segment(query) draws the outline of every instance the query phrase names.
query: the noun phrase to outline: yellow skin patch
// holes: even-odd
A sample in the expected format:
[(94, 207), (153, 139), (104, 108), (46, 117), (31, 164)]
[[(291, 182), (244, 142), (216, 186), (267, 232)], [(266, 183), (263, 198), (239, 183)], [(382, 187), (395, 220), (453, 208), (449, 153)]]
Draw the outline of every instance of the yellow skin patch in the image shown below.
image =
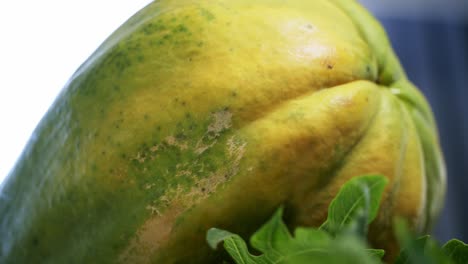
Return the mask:
[(381, 27), (353, 0), (316, 0), (312, 1), (248, 0), (162, 0), (153, 2), (120, 27), (75, 73), (50, 111), (44, 118), (2, 191), (11, 201), (0, 205), (0, 237), (7, 239), (0, 262), (40, 260), (61, 263), (116, 263), (220, 263), (220, 253), (210, 250), (205, 241), (206, 231), (212, 227), (224, 228), (247, 237), (269, 218), (278, 205), (285, 205), (289, 225), (318, 225), (325, 219), (329, 203), (344, 182), (355, 176), (371, 173), (383, 174), (389, 178), (381, 210), (370, 231), (370, 238), (376, 247), (386, 249), (390, 259), (398, 248), (393, 242), (391, 218), (396, 215), (405, 217), (416, 231), (428, 230), (440, 209), (445, 189), (445, 173), (432, 114), (424, 98), (406, 78)]

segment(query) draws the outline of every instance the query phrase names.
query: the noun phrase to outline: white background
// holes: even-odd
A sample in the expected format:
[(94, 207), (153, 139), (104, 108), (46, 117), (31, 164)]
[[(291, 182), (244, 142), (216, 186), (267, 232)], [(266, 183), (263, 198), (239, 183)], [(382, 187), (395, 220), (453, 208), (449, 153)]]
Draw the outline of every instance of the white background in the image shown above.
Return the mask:
[(133, 14), (150, 2), (150, 0), (61, 0), (44, 0), (10, 1), (0, 1), (0, 183), (11, 169), (35, 127), (68, 79), (79, 66), (110, 34)]
[[(11, 169), (35, 127), (67, 80), (84, 60), (120, 25), (137, 11), (150, 2), (150, 0), (61, 0), (27, 0), (25, 1), (5, 0), (0, 2), (0, 183)], [(370, 6), (377, 13), (388, 12), (384, 15), (397, 16), (402, 15), (415, 18), (435, 18), (443, 16), (453, 18), (468, 18), (467, 5), (465, 0), (361, 0)]]

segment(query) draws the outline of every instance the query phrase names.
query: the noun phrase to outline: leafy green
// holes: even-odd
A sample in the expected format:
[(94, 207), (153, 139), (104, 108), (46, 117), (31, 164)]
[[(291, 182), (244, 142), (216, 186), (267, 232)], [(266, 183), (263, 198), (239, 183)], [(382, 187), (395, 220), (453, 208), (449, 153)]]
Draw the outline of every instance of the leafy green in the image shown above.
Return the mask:
[(385, 251), (382, 249), (366, 249), (366, 251), (367, 253), (372, 255), (380, 259), (385, 255)]
[[(374, 175), (356, 177), (344, 184), (337, 195), (330, 204), (327, 219), (319, 228), (303, 227), (296, 228), (293, 236), (282, 219), (283, 213), (282, 206), (275, 212), (271, 219), (252, 235), (250, 243), (253, 248), (261, 253), (257, 255), (251, 254), (245, 241), (238, 235), (221, 229), (211, 228), (207, 234), (207, 242), (214, 249), (223, 241), (224, 248), (237, 264), (280, 264), (347, 263), (380, 264), (385, 252), (381, 249), (370, 249), (366, 241), (368, 225), (376, 218), (384, 188), (388, 181), (384, 176)], [(417, 238), (410, 231), (404, 220), (398, 219), (395, 223), (396, 231), (395, 235), (403, 249), (394, 264), (416, 264), (423, 263), (452, 264), (468, 263), (468, 245), (458, 240), (450, 240), (441, 248), (436, 241), (429, 236)]]
[(406, 222), (401, 219), (396, 219), (395, 223), (396, 233), (397, 238), (399, 242), (403, 249), (400, 254), (397, 258), (394, 263), (397, 264), (417, 264), (421, 263), (434, 264), (448, 264), (453, 263), (451, 259), (445, 254), (443, 252), (437, 242), (428, 235), (417, 238), (411, 232), (408, 227)]
[(377, 215), (380, 202), (383, 191), (388, 181), (385, 177), (377, 175), (369, 175), (367, 176), (355, 177), (342, 186), (338, 194), (332, 201), (329, 206), (328, 217), (324, 224), (319, 228), (325, 230), (326, 230), (332, 234), (337, 234), (343, 231), (346, 227), (350, 227), (350, 223), (354, 222), (353, 224), (355, 231), (365, 237), (367, 233), (367, 226), (374, 220)]
[(291, 264), (314, 263), (355, 263), (372, 264), (376, 263), (374, 256), (366, 252), (366, 246), (361, 239), (350, 236), (345, 236), (338, 240), (333, 240), (329, 234), (322, 230), (311, 228), (297, 228), (293, 237), (289, 232), (282, 220), (282, 209), (280, 208), (274, 215), (271, 220), (252, 236), (251, 241), (252, 246), (263, 253), (263, 255), (255, 256), (249, 253), (247, 246), (243, 239), (239, 236), (222, 230), (213, 228), (208, 231), (207, 239), (209, 244), (213, 246), (224, 240), (224, 247), (226, 250), (238, 264), (266, 264), (272, 263)]
[(447, 256), (450, 257), (454, 264), (464, 264), (468, 263), (468, 245), (459, 240), (455, 239), (451, 239), (453, 240), (448, 241), (442, 248), (443, 253)]

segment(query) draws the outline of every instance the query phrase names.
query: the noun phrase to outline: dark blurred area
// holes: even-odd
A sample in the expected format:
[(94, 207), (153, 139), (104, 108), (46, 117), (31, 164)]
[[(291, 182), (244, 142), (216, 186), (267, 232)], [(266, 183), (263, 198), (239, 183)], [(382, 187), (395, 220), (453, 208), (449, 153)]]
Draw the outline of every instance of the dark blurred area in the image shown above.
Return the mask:
[(466, 242), (468, 241), (468, 0), (420, 1), (416, 0), (406, 2), (397, 0), (390, 2), (386, 1), (362, 0), (361, 2), (381, 21), (410, 80), (418, 86), (430, 102), (438, 124), (441, 144), (443, 149), (447, 167), (448, 185), (445, 207), (434, 231), (436, 238), (443, 243), (452, 238), (458, 238)]

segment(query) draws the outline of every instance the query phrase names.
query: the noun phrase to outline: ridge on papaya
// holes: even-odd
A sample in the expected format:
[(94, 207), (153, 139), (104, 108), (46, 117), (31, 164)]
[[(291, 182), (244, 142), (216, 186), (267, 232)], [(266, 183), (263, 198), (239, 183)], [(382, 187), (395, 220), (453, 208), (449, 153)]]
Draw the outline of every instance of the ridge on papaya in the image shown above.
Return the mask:
[(113, 33), (77, 70), (34, 132), (21, 157), (0, 191), (6, 199), (0, 201), (0, 263), (219, 263), (224, 257), (223, 252), (211, 250), (205, 240), (206, 231), (214, 226), (228, 230), (247, 238), (264, 223), (282, 203), (288, 227), (317, 226), (326, 219), (328, 205), (343, 184), (356, 175), (381, 174), (388, 178), (379, 212), (369, 231), (369, 238), (374, 247), (385, 249), (387, 258), (395, 257), (399, 247), (394, 236), (392, 217), (397, 216), (406, 219), (414, 232), (427, 232), (431, 228), (441, 208), (445, 190), (445, 169), (432, 112), (424, 97), (406, 77), (381, 26), (366, 10), (353, 0), (282, 1), (276, 0), (197, 1), (193, 0), (163, 0), (153, 2), (137, 13)]

